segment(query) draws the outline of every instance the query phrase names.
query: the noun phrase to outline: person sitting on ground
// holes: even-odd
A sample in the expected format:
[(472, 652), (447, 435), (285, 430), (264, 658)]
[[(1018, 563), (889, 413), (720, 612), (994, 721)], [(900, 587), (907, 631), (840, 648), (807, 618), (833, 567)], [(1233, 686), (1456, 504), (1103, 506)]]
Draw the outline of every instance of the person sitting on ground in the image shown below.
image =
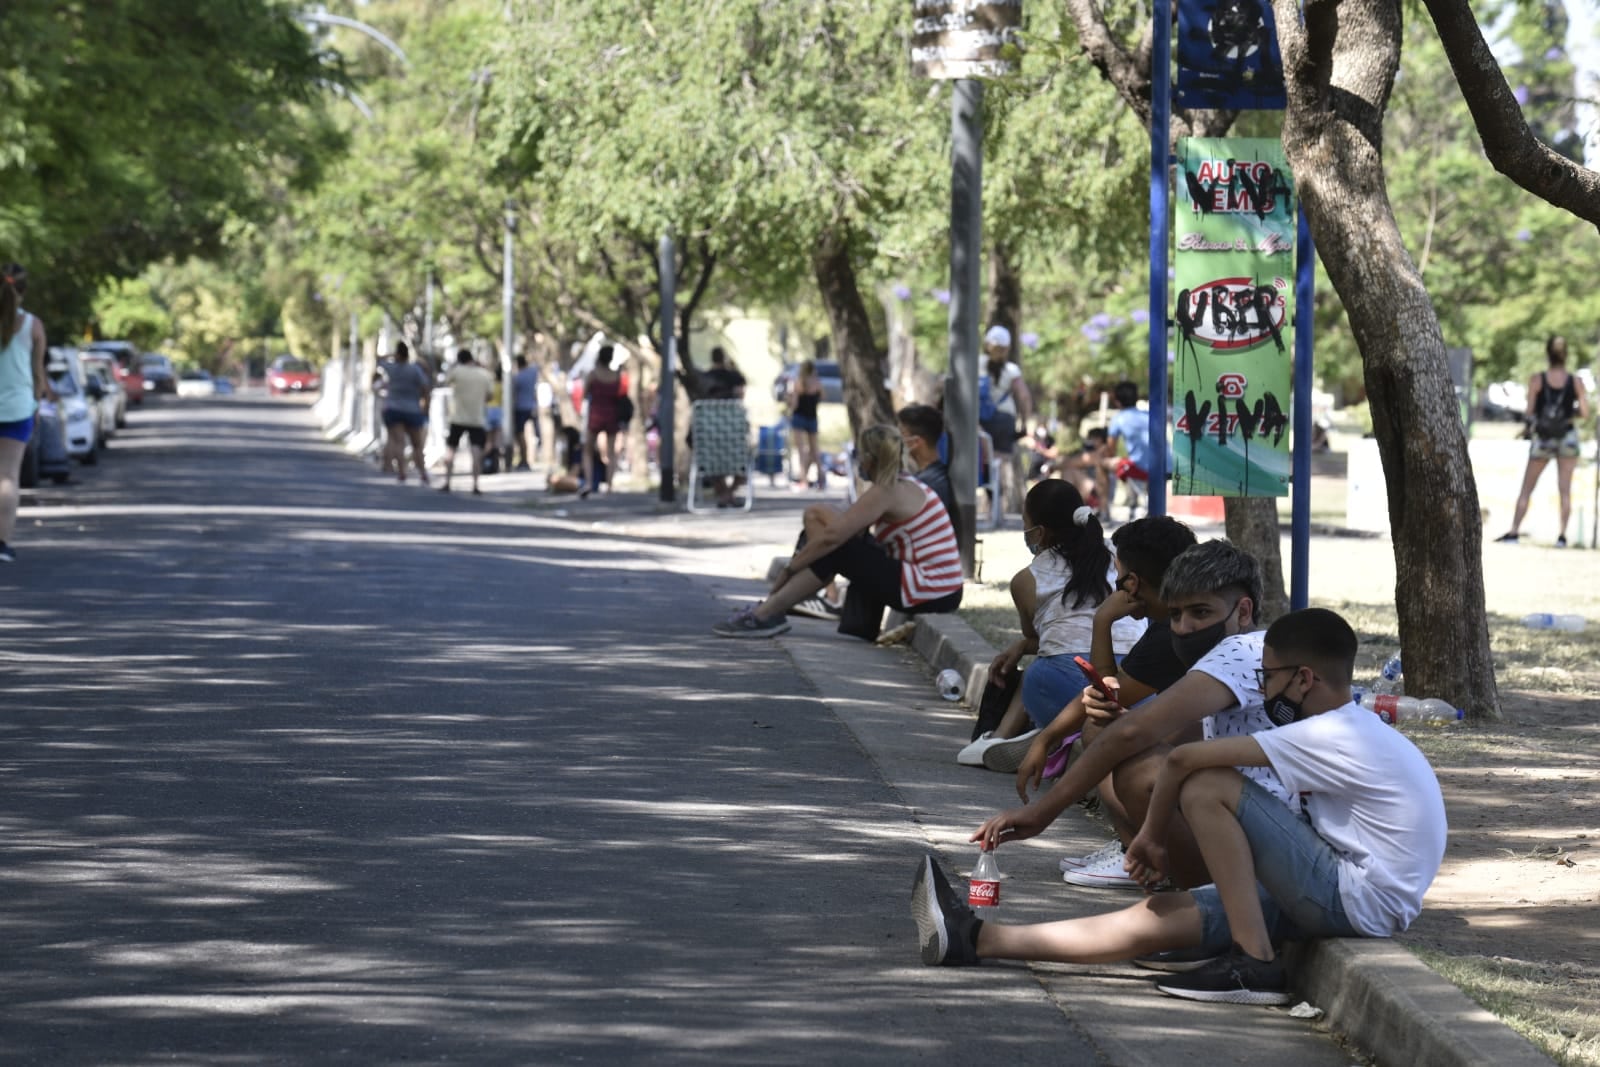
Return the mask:
[[(1117, 717), (1080, 754), (1053, 787), (1024, 806), (994, 816), (985, 824), (993, 834), (1008, 829), (1028, 837), (1038, 833), (1114, 771), (1114, 792), (1132, 826), (1143, 824), (1156, 771), (1175, 737), (1192, 740), (1197, 729), (1204, 738), (1252, 733), (1272, 728), (1256, 675), (1262, 638), (1254, 614), (1261, 597), (1261, 573), (1255, 558), (1225, 541), (1212, 540), (1187, 549), (1168, 566), (1161, 595), (1167, 607), (1173, 650), (1188, 671), (1181, 679), (1131, 713), (1123, 713), (1114, 701), (1098, 700), (1093, 686), (1083, 690), (1084, 705)], [(1087, 858), (1064, 861), (1064, 882), (1083, 886), (1138, 889), (1138, 884), (1127, 878), (1117, 857), (1106, 858), (1095, 868), (1084, 867)], [(1182, 888), (1210, 881), (1198, 851), (1179, 820), (1171, 833), (1172, 881)], [(1269, 769), (1251, 767), (1243, 772), (1287, 805), (1297, 801)]]
[[(1177, 682), (1188, 670), (1173, 651), (1165, 604), (1158, 594), (1170, 562), (1197, 542), (1188, 526), (1164, 515), (1127, 523), (1112, 534), (1116, 578), (1111, 592), (1093, 613), (1089, 659), (1102, 676), (1118, 678), (1129, 707)], [(1097, 728), (1079, 693), (1037, 732), (988, 749), (984, 765), (997, 770), (1016, 769), (1017, 794), (1024, 804), (1045, 778), (1057, 778), (1064, 768), (1070, 746), (1082, 735), (1086, 744)], [(1108, 776), (1097, 788), (1101, 809), (1129, 839), (1137, 828), (1128, 824)], [(1124, 619), (1145, 620), (1146, 629), (1119, 663), (1114, 651), (1113, 629)], [(1121, 855), (1121, 838), (1105, 848), (1063, 868), (1094, 867)], [(1010, 714), (1026, 717), (1020, 707)], [(1001, 733), (1011, 729), (1002, 719)]]
[(457, 446), (463, 434), (468, 438), (471, 458), (471, 482), (473, 495), (480, 495), (479, 482), (487, 439), (487, 410), (494, 388), (494, 378), (490, 372), (476, 363), (470, 350), (458, 350), (456, 365), (447, 373), (447, 384), (451, 389), (451, 400), (449, 429), (446, 437), (445, 470), (441, 491), (450, 492)]
[(939, 456), (938, 444), (944, 433), (944, 421), (940, 412), (930, 405), (910, 404), (901, 408), (896, 416), (902, 440), (916, 478), (934, 491), (946, 508), (948, 514), (954, 519), (956, 512), (954, 494), (947, 465)]
[(804, 511), (805, 544), (774, 578), (771, 595), (754, 609), (746, 607), (712, 630), (723, 637), (773, 637), (788, 630), (787, 610), (814, 595), (838, 574), (849, 579), (853, 592), (902, 611), (948, 612), (958, 609), (964, 588), (961, 561), (949, 515), (933, 490), (902, 471), (902, 442), (895, 426), (875, 425), (863, 430), (858, 443), (861, 477), (870, 484), (846, 511), (816, 504)]
[(1018, 446), (1029, 453), (1026, 478), (1030, 483), (1058, 476), (1061, 472), (1065, 456), (1056, 446), (1056, 439), (1045, 422), (1039, 422), (1031, 433), (1019, 439)]
[[(1010, 771), (1027, 749), (1021, 743), (1007, 746), (1014, 762), (1000, 763), (985, 760), (985, 753), (1006, 741), (1032, 737), (1090, 683), (1073, 659), (1091, 653), (1093, 617), (1112, 591), (1112, 582), (1117, 576), (1101, 525), (1074, 487), (1060, 480), (1039, 481), (1028, 493), (1023, 505), (1024, 542), (1034, 559), (1011, 580), (1010, 591), (1019, 616), (1022, 635), (992, 659), (990, 681), (1001, 686), (1025, 655), (1036, 656), (1024, 673), (1017, 695), (1027, 719), (1009, 714), (995, 730), (966, 746), (957, 758), (960, 763)], [(1112, 627), (1112, 668), (1144, 633), (1145, 624), (1124, 614)], [(1032, 728), (1023, 733), (1024, 721), (1032, 722)]]
[(1060, 462), (1059, 476), (1074, 485), (1084, 497), (1087, 504), (1100, 512), (1103, 505), (1099, 490), (1100, 464), (1108, 437), (1105, 428), (1095, 427), (1086, 432), (1077, 450), (1064, 456)]
[[(911, 900), (925, 964), (961, 965), (994, 958), (1096, 963), (1127, 959), (1167, 974), (1155, 987), (1165, 994), (1192, 1000), (1279, 1005), (1292, 999), (1277, 947), (1284, 941), (1323, 937), (1390, 937), (1411, 925), (1442, 862), (1447, 836), (1446, 815), (1438, 779), (1426, 758), (1406, 737), (1350, 699), (1357, 635), (1337, 613), (1314, 607), (1281, 617), (1265, 634), (1258, 686), (1275, 686), (1268, 701), (1279, 728), (1181, 745), (1164, 755), (1147, 816), (1125, 859), (1130, 876), (1151, 885), (1169, 871), (1166, 831), (1181, 810), (1216, 881), (1188, 892), (1154, 894), (1119, 912), (1052, 923), (1008, 926), (979, 920), (952, 891), (931, 855), (919, 864)], [(1305, 801), (1288, 808), (1236, 768), (1267, 768)], [(1002, 831), (988, 824), (973, 837), (998, 844)], [(1020, 826), (1012, 839), (1030, 835)]]
[[(1124, 380), (1115, 385), (1113, 395), (1119, 410), (1111, 419), (1107, 432), (1107, 440), (1098, 478), (1097, 492), (1102, 502), (1102, 513), (1108, 516), (1112, 504), (1110, 482), (1112, 475), (1120, 482), (1134, 481), (1148, 484), (1151, 455), (1148, 414), (1138, 410), (1139, 392), (1136, 383)], [(1126, 455), (1117, 455), (1116, 447), (1120, 441)]]

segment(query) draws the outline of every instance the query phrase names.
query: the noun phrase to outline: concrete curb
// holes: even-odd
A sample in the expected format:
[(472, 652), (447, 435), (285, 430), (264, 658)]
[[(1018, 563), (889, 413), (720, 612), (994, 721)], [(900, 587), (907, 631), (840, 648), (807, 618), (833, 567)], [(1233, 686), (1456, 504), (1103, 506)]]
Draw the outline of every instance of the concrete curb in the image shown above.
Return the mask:
[[(1321, 940), (1291, 945), (1284, 955), (1300, 995), (1325, 1011), (1324, 1022), (1384, 1064), (1402, 1064), (1413, 1067), (1549, 1067), (1552, 1062), (1535, 1047), (1398, 944), (1385, 940)], [(967, 680), (966, 699), (974, 707), (995, 651), (971, 626), (954, 615), (916, 615), (911, 645), (935, 671), (954, 668)]]

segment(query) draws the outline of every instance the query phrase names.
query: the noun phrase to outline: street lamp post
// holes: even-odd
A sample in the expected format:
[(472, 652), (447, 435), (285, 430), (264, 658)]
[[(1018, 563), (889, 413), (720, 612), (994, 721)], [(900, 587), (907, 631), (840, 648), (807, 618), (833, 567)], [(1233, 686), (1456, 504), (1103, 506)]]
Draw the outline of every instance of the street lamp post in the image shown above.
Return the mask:
[[(502, 377), (502, 424), (508, 443), (514, 430), (513, 404), (514, 374), (513, 348), (514, 344), (514, 236), (517, 226), (516, 202), (507, 198), (504, 208), (503, 309), (503, 343), (501, 359)], [(504, 455), (503, 459), (509, 470), (511, 455)]]

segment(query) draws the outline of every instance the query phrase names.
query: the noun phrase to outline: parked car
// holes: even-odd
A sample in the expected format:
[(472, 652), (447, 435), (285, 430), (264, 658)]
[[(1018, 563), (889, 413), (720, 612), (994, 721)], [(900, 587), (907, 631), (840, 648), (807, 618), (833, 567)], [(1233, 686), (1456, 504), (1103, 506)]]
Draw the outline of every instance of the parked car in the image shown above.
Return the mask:
[(218, 377), (214, 379), (214, 390), (216, 395), (233, 395), (236, 391), (235, 384), (230, 378)]
[(109, 355), (114, 361), (116, 375), (125, 392), (127, 404), (136, 407), (142, 405), (145, 387), (140, 361), (141, 356), (137, 348), (131, 342), (120, 340), (93, 341), (85, 347), (87, 352)]
[(177, 377), (170, 359), (165, 355), (158, 353), (147, 353), (141, 358), (140, 367), (143, 375), (146, 390), (159, 393), (176, 393)]
[(195, 398), (211, 397), (215, 395), (215, 383), (210, 373), (202, 369), (191, 369), (180, 373), (176, 389), (178, 397)]
[(99, 380), (100, 386), (112, 415), (111, 426), (112, 431), (126, 426), (128, 400), (126, 391), (116, 373), (115, 359), (107, 353), (89, 351), (80, 354), (80, 362), (89, 381)]
[(320, 375), (309, 362), (284, 354), (273, 361), (268, 370), (267, 379), (270, 395), (317, 391), (321, 387)]
[(60, 415), (68, 455), (86, 465), (97, 464), (101, 442), (99, 431), (100, 411), (98, 403), (89, 399), (76, 371), (76, 350), (51, 348), (47, 362), (47, 373), (57, 397), (55, 407)]
[[(838, 403), (843, 401), (842, 375), (839, 365), (836, 361), (819, 361), (816, 365), (819, 380), (823, 389), (822, 402)], [(798, 377), (799, 363), (787, 363), (774, 381), (773, 390), (774, 399), (781, 403), (785, 401), (792, 382)]]
[(56, 405), (47, 400), (40, 404), (34, 418), (34, 427), (24, 453), (20, 482), (22, 488), (33, 488), (46, 478), (59, 485), (69, 480), (71, 469), (61, 422)]

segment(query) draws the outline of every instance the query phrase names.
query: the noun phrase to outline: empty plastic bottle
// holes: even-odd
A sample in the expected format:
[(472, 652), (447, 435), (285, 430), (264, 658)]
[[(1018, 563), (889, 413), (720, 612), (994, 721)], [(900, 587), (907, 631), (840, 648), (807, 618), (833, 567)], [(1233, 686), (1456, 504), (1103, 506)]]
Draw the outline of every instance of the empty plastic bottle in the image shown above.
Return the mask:
[(1534, 613), (1523, 617), (1522, 622), (1524, 626), (1534, 629), (1550, 629), (1569, 632), (1582, 632), (1586, 626), (1586, 621), (1583, 615), (1569, 614)]
[(1360, 703), (1391, 725), (1399, 721), (1416, 721), (1441, 723), (1458, 721), (1464, 718), (1464, 712), (1437, 698), (1421, 698), (1393, 695), (1369, 695)]
[(1403, 674), (1403, 665), (1401, 652), (1397, 651), (1386, 660), (1381, 669), (1381, 675), (1384, 679), (1392, 682), (1401, 678)]
[(964, 687), (960, 673), (953, 669), (945, 669), (937, 676), (936, 683), (940, 696), (946, 700), (954, 702), (962, 699)]

